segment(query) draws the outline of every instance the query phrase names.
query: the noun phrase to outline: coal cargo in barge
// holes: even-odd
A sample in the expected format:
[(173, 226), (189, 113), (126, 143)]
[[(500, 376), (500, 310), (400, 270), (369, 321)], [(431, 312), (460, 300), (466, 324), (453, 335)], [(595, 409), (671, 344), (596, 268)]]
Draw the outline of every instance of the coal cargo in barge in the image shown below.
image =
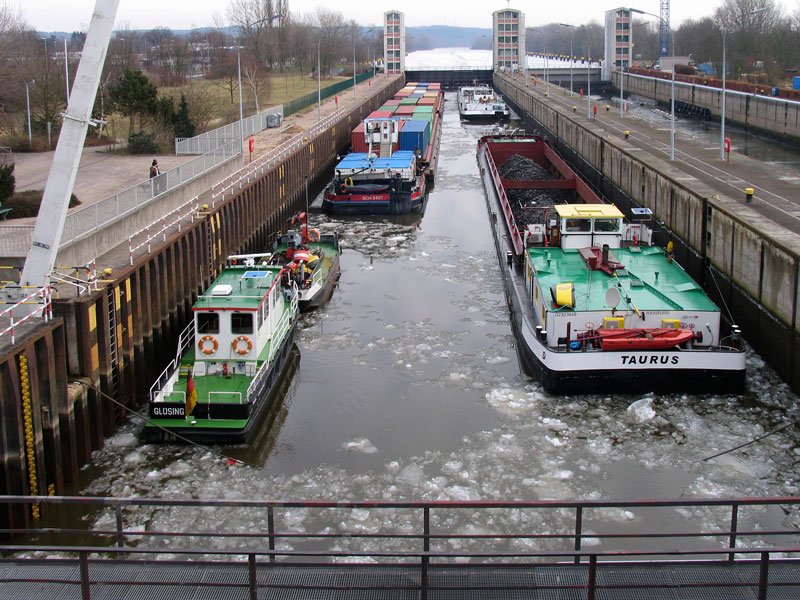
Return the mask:
[(622, 213), (613, 205), (605, 204), (541, 138), (488, 136), (478, 142), (478, 158), (520, 360), (525, 373), (539, 380), (549, 393), (604, 393), (664, 390), (740, 392), (745, 384), (745, 357), (739, 329), (732, 324), (729, 335), (723, 335), (721, 311), (673, 259), (670, 251), (652, 245), (649, 209), (638, 209), (633, 222), (626, 222)]

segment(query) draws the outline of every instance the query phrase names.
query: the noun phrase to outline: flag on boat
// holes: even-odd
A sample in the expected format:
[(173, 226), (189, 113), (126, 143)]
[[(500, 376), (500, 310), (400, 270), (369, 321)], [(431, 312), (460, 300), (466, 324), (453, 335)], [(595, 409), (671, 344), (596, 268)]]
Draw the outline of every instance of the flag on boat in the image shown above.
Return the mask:
[(189, 417), (196, 405), (197, 401), (197, 392), (193, 378), (193, 370), (190, 370), (188, 376), (186, 388), (185, 417)]

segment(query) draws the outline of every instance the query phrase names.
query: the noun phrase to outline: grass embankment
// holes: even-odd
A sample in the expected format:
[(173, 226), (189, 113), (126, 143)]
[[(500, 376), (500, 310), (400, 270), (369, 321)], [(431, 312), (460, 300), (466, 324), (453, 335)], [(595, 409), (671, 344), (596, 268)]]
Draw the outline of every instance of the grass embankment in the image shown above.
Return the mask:
[[(38, 215), (39, 209), (44, 190), (30, 190), (26, 191), (16, 192), (8, 199), (3, 204), (3, 208), (8, 208), (13, 210), (7, 217), (11, 219), (16, 218), (34, 217)], [(81, 204), (73, 192), (70, 199), (69, 208), (80, 205)]]

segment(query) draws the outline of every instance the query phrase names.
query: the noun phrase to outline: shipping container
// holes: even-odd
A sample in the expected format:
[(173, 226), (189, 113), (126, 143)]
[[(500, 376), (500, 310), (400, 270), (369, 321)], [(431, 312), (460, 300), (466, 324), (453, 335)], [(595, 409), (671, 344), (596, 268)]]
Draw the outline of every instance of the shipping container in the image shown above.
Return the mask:
[(417, 107), (416, 105), (402, 105), (398, 107), (394, 113), (395, 116), (404, 115), (413, 115), (414, 111)]
[(430, 132), (431, 124), (425, 120), (411, 120), (405, 122), (403, 127), (400, 132), (400, 149), (414, 151), (424, 155), (427, 149), (430, 137)]
[(393, 114), (398, 107), (397, 105), (384, 105), (380, 107), (379, 107), (378, 111), (381, 112), (386, 112), (391, 113)]
[(794, 76), (793, 79), (793, 90), (800, 90), (800, 76)]
[(436, 105), (438, 100), (437, 98), (423, 97), (418, 101), (417, 105), (420, 106), (428, 106), (432, 108)]
[(434, 113), (434, 108), (433, 106), (425, 105), (419, 105), (419, 104), (414, 108), (414, 113), (430, 113), (430, 114)]
[(401, 99), (400, 105), (416, 105), (418, 102), (419, 98), (413, 97), (409, 97)]
[(386, 111), (376, 110), (369, 114), (367, 118), (369, 119), (390, 118), (393, 116), (392, 112)]
[(384, 102), (384, 105), (395, 106), (399, 105), (400, 103), (400, 99), (394, 98)]

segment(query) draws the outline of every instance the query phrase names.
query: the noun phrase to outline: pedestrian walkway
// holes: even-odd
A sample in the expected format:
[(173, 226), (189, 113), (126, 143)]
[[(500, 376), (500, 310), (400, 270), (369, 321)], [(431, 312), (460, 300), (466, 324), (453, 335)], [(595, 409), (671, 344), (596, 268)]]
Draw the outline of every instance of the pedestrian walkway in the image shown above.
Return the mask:
[[(137, 155), (117, 154), (108, 146), (84, 148), (73, 190), (81, 205), (70, 210), (89, 206), (149, 179), (149, 168), (153, 158), (158, 160), (161, 172), (177, 167), (196, 158), (195, 156), (151, 155)], [(256, 159), (317, 122), (317, 105), (286, 117), (280, 129), (267, 129), (255, 135), (255, 150), (251, 159)], [(41, 153), (15, 153), (16, 190), (44, 190), (54, 155), (54, 151)], [(319, 112), (322, 119), (341, 108), (350, 108), (397, 78), (380, 74), (376, 78), (357, 84), (355, 96), (351, 88), (338, 96), (323, 101)], [(12, 213), (8, 219), (7, 225), (35, 225), (35, 218), (14, 218)], [(250, 156), (245, 142), (245, 162), (250, 162)]]
[[(692, 182), (687, 175), (700, 181), (721, 196), (729, 198), (780, 225), (795, 234), (800, 233), (800, 175), (778, 165), (750, 158), (739, 153), (733, 147), (729, 161), (721, 161), (719, 145), (711, 147), (697, 139), (677, 133), (675, 140), (675, 161), (670, 161), (670, 122), (667, 114), (662, 126), (655, 126), (650, 122), (633, 117), (628, 113), (620, 116), (619, 105), (609, 106), (606, 100), (583, 97), (564, 88), (539, 82), (526, 90), (540, 101), (554, 107), (563, 114), (573, 114), (588, 121), (590, 129), (602, 131), (621, 145), (647, 152), (666, 163), (661, 170), (679, 182), (684, 178), (690, 186)], [(752, 199), (748, 199), (746, 191), (749, 187), (753, 189)], [(594, 114), (593, 106), (597, 106), (597, 114), (589, 119), (588, 114)], [(800, 238), (787, 242), (800, 245)], [(518, 78), (513, 84), (524, 85)]]

